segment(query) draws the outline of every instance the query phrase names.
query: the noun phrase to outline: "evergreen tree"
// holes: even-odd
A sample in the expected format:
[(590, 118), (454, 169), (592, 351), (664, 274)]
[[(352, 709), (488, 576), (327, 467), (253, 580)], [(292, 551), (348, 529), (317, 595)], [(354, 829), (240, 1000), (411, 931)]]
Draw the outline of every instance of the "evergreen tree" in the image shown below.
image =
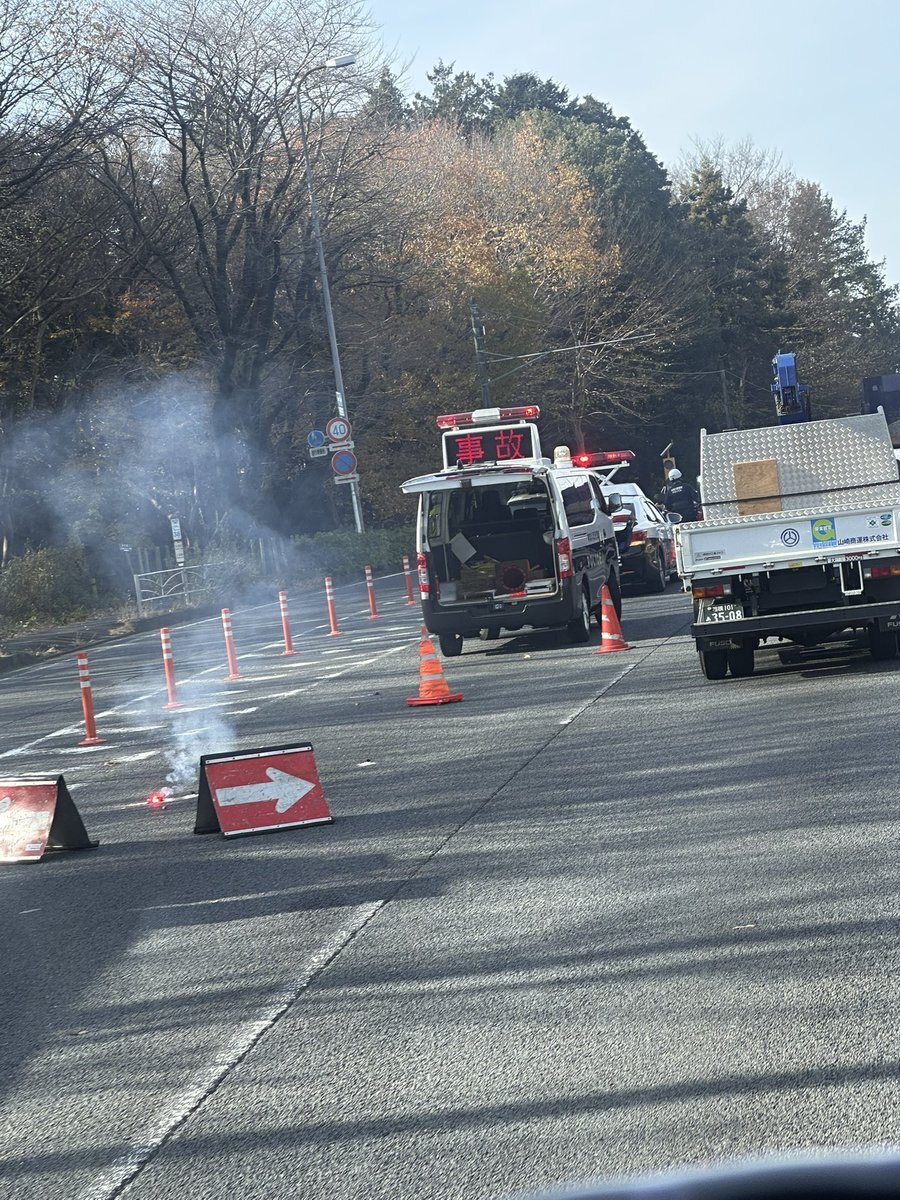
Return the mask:
[(571, 113), (573, 105), (569, 100), (567, 90), (550, 79), (542, 80), (532, 73), (519, 73), (505, 78), (494, 94), (491, 106), (490, 119), (495, 126), (505, 121), (514, 120), (523, 113), (536, 110), (547, 110), (562, 114)]
[(749, 419), (765, 419), (760, 403), (769, 390), (770, 360), (777, 348), (782, 321), (783, 265), (766, 256), (743, 201), (736, 201), (717, 168), (705, 161), (694, 171), (684, 196), (694, 269), (704, 281), (707, 291), (707, 327), (696, 343), (694, 357), (699, 369), (714, 372), (718, 367), (723, 397), (722, 417), (730, 424), (743, 424)]
[(432, 86), (431, 95), (416, 93), (411, 109), (412, 116), (422, 122), (437, 120), (444, 121), (467, 135), (479, 132), (488, 132), (491, 126), (491, 111), (495, 94), (495, 88), (491, 74), (479, 81), (471, 72), (461, 72), (454, 74), (454, 63), (447, 64), (440, 60), (426, 77)]

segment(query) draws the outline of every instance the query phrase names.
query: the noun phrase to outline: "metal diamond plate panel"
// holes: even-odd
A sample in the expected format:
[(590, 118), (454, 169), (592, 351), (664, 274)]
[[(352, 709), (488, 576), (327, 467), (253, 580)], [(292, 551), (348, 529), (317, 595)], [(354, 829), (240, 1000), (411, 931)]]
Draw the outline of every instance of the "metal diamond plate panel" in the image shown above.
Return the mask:
[(733, 471), (734, 463), (776, 460), (782, 505), (774, 511), (791, 512), (802, 510), (900, 503), (900, 481), (886, 421), (880, 412), (801, 424), (732, 431), (716, 434), (701, 434), (701, 490), (705, 516), (712, 520), (738, 516)]

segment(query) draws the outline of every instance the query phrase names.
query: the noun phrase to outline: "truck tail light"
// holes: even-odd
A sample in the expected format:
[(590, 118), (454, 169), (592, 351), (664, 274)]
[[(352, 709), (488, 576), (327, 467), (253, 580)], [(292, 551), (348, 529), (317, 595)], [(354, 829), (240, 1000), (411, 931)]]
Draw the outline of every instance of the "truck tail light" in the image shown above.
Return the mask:
[(563, 537), (556, 540), (556, 550), (560, 579), (571, 578), (573, 574), (570, 542), (568, 537)]
[(422, 600), (428, 599), (430, 594), (430, 588), (428, 562), (426, 554), (421, 552), (417, 554), (417, 570), (420, 595)]
[(883, 565), (873, 566), (865, 570), (865, 574), (874, 579), (886, 578), (900, 576), (900, 564), (892, 564), (890, 565)]
[(731, 594), (732, 589), (730, 581), (725, 581), (712, 584), (705, 584), (692, 587), (692, 594), (694, 598), (701, 599), (705, 599), (723, 597)]

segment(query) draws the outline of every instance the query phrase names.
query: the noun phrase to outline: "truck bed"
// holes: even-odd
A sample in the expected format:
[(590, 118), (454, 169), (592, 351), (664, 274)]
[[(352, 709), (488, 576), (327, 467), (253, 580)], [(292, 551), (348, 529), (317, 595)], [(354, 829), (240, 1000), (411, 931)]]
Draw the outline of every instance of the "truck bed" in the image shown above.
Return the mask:
[(679, 575), (688, 579), (695, 575), (716, 576), (731, 572), (770, 571), (844, 560), (862, 556), (875, 558), (900, 553), (900, 503), (899, 499), (891, 505), (874, 507), (855, 505), (801, 508), (789, 512), (707, 520), (676, 525), (676, 553)]

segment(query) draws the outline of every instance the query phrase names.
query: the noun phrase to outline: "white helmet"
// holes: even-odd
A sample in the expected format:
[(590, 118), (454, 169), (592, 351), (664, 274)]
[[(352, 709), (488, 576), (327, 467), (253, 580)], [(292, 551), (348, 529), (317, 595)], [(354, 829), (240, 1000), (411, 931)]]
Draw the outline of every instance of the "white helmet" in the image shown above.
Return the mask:
[(668, 475), (668, 481), (677, 481), (682, 478), (682, 474), (680, 470), (676, 468), (672, 468)]

